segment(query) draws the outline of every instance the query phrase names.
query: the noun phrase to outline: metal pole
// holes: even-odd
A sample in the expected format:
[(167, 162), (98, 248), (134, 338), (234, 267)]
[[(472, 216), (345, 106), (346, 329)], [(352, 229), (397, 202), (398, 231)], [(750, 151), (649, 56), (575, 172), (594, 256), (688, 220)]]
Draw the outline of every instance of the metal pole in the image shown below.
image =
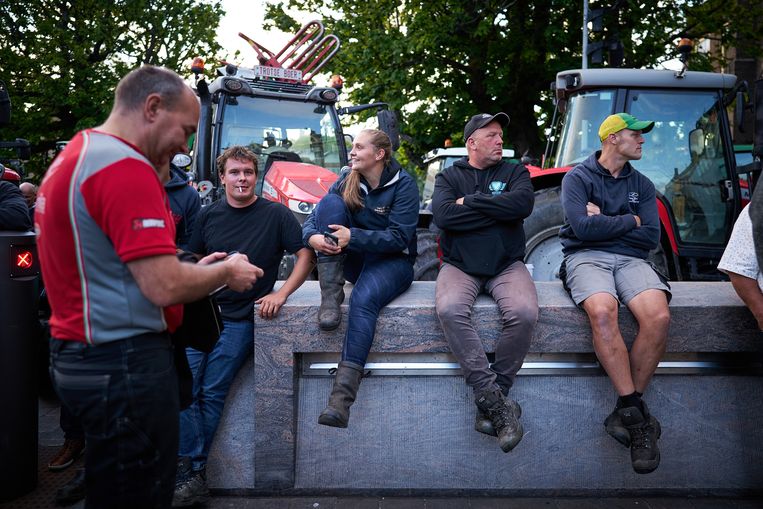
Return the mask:
[(589, 11), (588, 4), (588, 0), (583, 0), (583, 9), (582, 46), (582, 69), (588, 69), (587, 51), (588, 53), (588, 17)]

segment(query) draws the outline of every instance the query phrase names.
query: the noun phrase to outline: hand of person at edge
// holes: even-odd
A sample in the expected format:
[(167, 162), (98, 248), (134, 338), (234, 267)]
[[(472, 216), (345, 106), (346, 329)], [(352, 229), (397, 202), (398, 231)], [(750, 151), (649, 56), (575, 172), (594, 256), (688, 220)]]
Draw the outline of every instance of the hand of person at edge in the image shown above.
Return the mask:
[(278, 292), (273, 292), (256, 300), (255, 304), (259, 305), (259, 316), (266, 319), (271, 319), (276, 316), (287, 299)]

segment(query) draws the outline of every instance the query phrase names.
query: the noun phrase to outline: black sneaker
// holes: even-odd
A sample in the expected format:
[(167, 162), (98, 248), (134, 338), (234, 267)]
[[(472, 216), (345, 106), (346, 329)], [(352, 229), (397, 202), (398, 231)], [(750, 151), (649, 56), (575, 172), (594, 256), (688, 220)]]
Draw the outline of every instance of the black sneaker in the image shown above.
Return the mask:
[(523, 429), (521, 424), (507, 402), (500, 390), (497, 390), (489, 392), (485, 392), (476, 398), (476, 404), (483, 414), (489, 417), (497, 434), (499, 445), (504, 452), (509, 452), (520, 442), (523, 436)]
[[(630, 448), (631, 439), (629, 431), (623, 424), (619, 414), (618, 413), (618, 408), (615, 408), (607, 417), (604, 422), (604, 426), (607, 433), (624, 446)], [(656, 427), (658, 438), (661, 432), (660, 423), (654, 416), (650, 415), (651, 423)]]
[[(478, 432), (492, 436), (497, 436), (492, 422), (488, 416), (481, 411), (479, 407), (477, 407), (474, 429)], [(522, 410), (518, 402), (508, 398), (505, 398), (510, 409), (518, 420), (521, 416)]]
[(644, 404), (645, 416), (637, 407), (628, 407), (617, 410), (622, 422), (630, 434), (630, 446), (632, 466), (636, 473), (643, 474), (652, 472), (659, 466), (660, 456), (657, 441), (662, 433), (659, 423), (649, 413)]
[(194, 471), (184, 480), (177, 480), (172, 502), (172, 507), (187, 507), (205, 503), (209, 500), (210, 494), (207, 486), (205, 469)]

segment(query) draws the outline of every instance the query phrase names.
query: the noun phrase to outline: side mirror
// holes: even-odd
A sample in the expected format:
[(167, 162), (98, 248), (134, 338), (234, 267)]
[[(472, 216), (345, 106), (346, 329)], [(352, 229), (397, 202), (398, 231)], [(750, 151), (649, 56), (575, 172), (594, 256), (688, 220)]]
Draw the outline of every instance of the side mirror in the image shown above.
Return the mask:
[(763, 79), (760, 79), (755, 82), (754, 93), (754, 122), (753, 145), (753, 158), (760, 160), (763, 156)]
[(389, 110), (384, 109), (378, 111), (377, 114), (379, 129), (386, 133), (389, 137), (391, 141), (393, 151), (398, 151), (400, 144), (399, 126), (397, 118), (394, 112)]
[(354, 141), (354, 137), (352, 135), (348, 134), (344, 134), (344, 138), (345, 146), (348, 150), (348, 153), (351, 148)]
[(690, 151), (692, 159), (696, 159), (703, 153), (705, 146), (705, 134), (703, 129), (699, 128), (692, 130), (689, 134), (689, 139)]
[(740, 132), (744, 132), (744, 113), (745, 107), (744, 94), (741, 90), (736, 92), (735, 109), (735, 125)]
[(11, 114), (11, 104), (9, 94), (6, 86), (4, 82), (0, 80), (0, 126), (8, 124), (10, 122)]
[(17, 150), (18, 158), (23, 161), (28, 161), (31, 157), (31, 146), (28, 140), (17, 138), (16, 140), (17, 146)]

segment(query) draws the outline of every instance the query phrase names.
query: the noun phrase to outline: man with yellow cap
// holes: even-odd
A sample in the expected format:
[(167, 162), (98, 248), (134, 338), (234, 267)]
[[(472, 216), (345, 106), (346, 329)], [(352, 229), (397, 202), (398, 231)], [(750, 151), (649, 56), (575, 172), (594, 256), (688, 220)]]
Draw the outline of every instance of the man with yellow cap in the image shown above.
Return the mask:
[[(630, 161), (641, 159), (644, 137), (654, 126), (654, 122), (640, 121), (625, 112), (606, 117), (598, 130), (602, 148), (567, 173), (563, 179), (561, 198), (566, 221), (559, 233), (565, 258), (560, 275), (573, 300), (587, 312), (592, 328), (593, 346), (618, 395), (615, 409), (604, 421), (606, 431), (623, 445), (630, 447), (633, 469), (638, 473), (650, 473), (658, 467), (660, 458), (657, 442), (660, 435), (660, 423), (650, 413), (642, 397), (665, 349), (670, 318), (668, 303), (670, 293), (668, 283), (647, 260), (649, 252), (659, 245), (660, 227), (655, 197), (655, 188), (651, 181), (632, 167)], [(629, 353), (618, 326), (618, 313), (620, 301), (626, 305), (638, 322), (639, 330)]]

